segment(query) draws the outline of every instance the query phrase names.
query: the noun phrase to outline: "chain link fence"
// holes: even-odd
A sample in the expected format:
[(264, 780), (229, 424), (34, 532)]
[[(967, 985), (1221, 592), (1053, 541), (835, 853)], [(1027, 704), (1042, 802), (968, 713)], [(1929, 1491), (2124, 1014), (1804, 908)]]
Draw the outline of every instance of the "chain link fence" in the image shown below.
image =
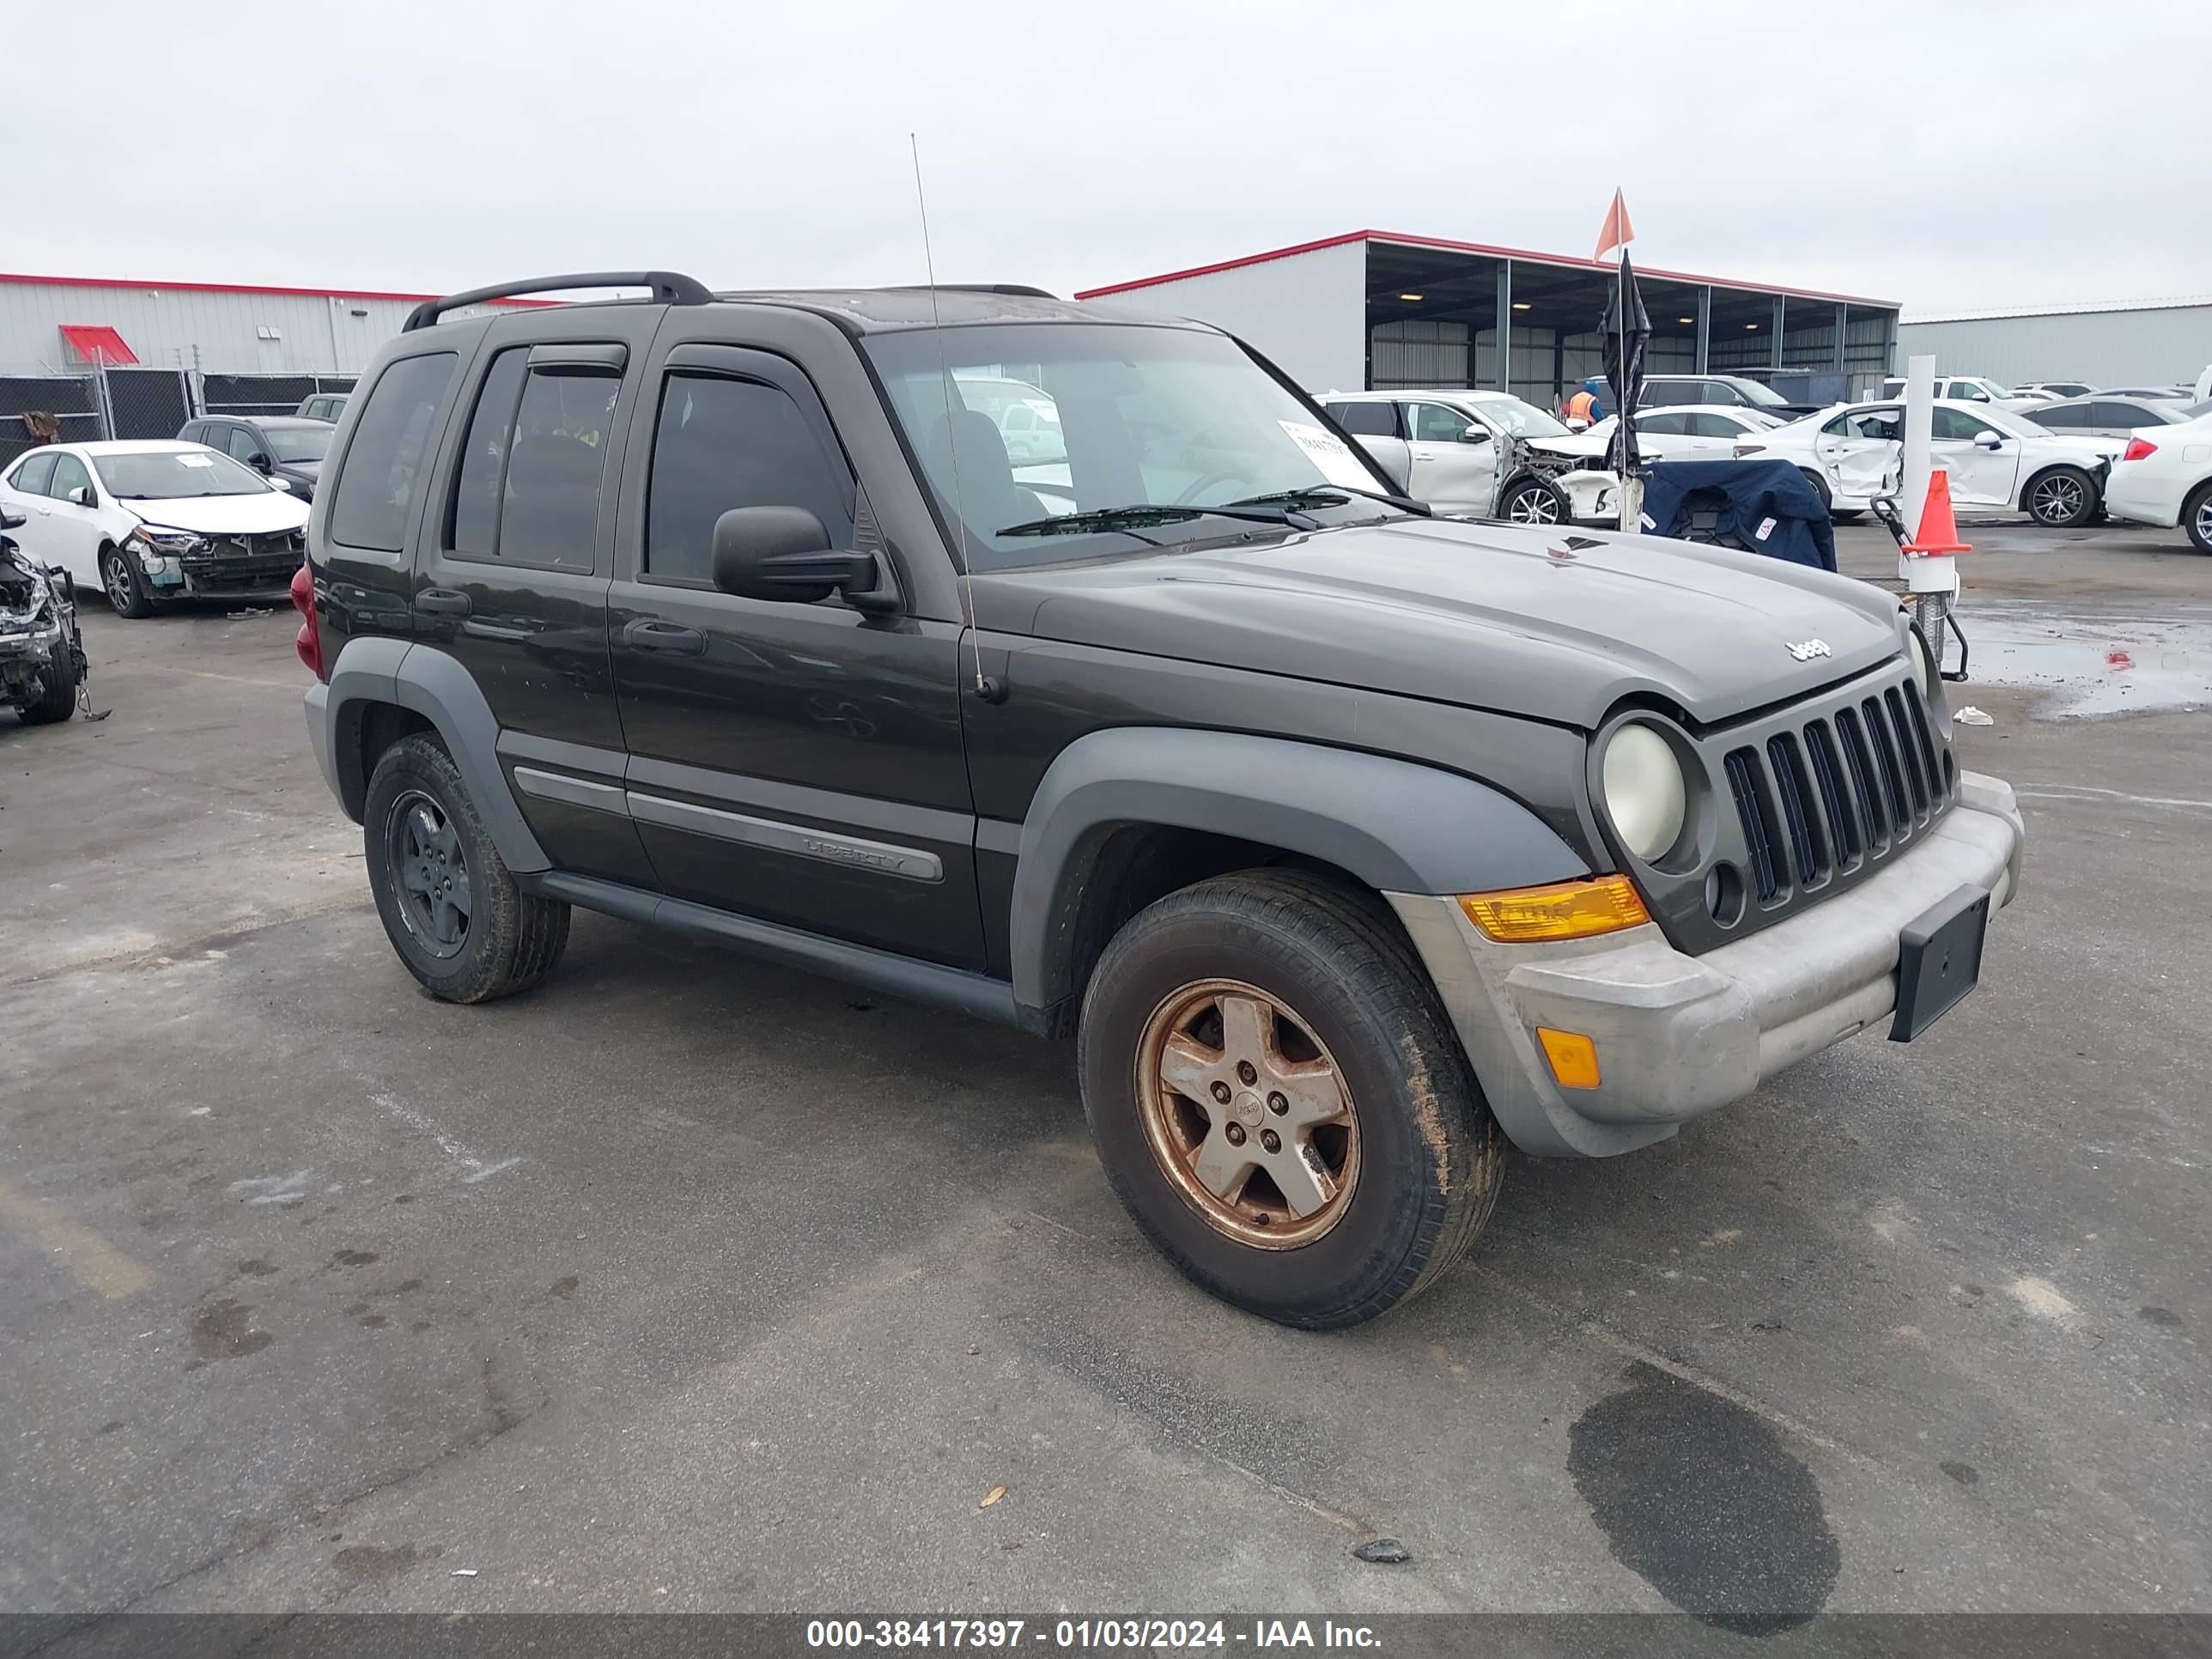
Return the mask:
[(118, 439), (173, 438), (186, 422), (201, 415), (291, 415), (306, 398), (320, 393), (349, 392), (356, 382), (352, 375), (257, 374), (198, 374), (185, 369), (106, 368), (81, 374), (0, 375), (0, 466), (5, 466), (27, 450), (42, 443)]

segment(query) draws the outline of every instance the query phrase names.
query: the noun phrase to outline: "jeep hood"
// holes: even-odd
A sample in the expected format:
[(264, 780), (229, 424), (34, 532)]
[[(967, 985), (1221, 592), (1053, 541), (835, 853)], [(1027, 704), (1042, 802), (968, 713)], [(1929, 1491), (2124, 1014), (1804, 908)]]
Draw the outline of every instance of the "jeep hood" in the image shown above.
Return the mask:
[(1652, 538), (1446, 520), (1407, 520), (1299, 535), (1267, 544), (1158, 553), (981, 574), (973, 582), (978, 626), (1069, 643), (1391, 692), (1594, 729), (1621, 699), (1655, 696), (1677, 703), (1699, 723), (1724, 720), (1856, 674), (1899, 653), (1898, 605), (1888, 593), (1852, 580), (1753, 555)]
[(208, 535), (256, 534), (304, 527), (309, 516), (309, 506), (288, 492), (273, 490), (241, 495), (123, 501), (120, 504), (146, 524)]

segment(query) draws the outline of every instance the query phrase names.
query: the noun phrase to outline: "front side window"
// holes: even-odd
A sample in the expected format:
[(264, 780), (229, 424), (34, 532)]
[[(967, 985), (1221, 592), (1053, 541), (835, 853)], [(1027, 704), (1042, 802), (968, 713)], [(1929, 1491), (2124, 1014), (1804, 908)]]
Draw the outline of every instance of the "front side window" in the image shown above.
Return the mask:
[(434, 418), (442, 404), (459, 362), (456, 353), (440, 352), (402, 359), (389, 365), (374, 386), (342, 462), (327, 526), (331, 540), (348, 545), (389, 552), (402, 550), (410, 515), (424, 481)]
[(1636, 424), (1639, 432), (1653, 435), (1681, 435), (1685, 434), (1687, 417), (1680, 412), (1656, 412), (1638, 418)]
[(1903, 433), (1903, 409), (1892, 404), (1875, 408), (1850, 412), (1832, 420), (1821, 429), (1827, 436), (1901, 442)]
[(253, 434), (248, 428), (233, 426), (227, 428), (225, 434), (225, 447), (232, 457), (242, 462), (249, 462), (253, 455), (261, 452)]
[(2036, 423), (2051, 429), (2076, 429), (2090, 424), (2091, 406), (2080, 404), (2061, 406), (2046, 406), (2030, 412), (2028, 418)]
[(97, 455), (92, 464), (109, 494), (123, 501), (172, 500), (270, 493), (272, 487), (255, 472), (212, 448), (194, 448), (174, 451), (108, 453)]
[(1422, 441), (1456, 443), (1465, 441), (1468, 428), (1473, 423), (1469, 416), (1460, 411), (1438, 404), (1417, 403), (1411, 405), (1409, 424), (1413, 438)]
[(21, 493), (37, 495), (50, 495), (50, 481), (58, 457), (55, 453), (33, 453), (25, 460), (14, 474), (13, 487)]
[(325, 459), (332, 434), (330, 430), (313, 428), (279, 428), (268, 430), (264, 434), (270, 453), (279, 461), (289, 463), (315, 462)]
[(82, 463), (74, 456), (64, 454), (56, 457), (52, 480), (48, 493), (56, 499), (68, 501), (72, 490), (88, 488), (90, 481)]
[(1933, 411), (1932, 437), (1935, 441), (1972, 441), (1985, 433), (1996, 433), (1996, 428), (1985, 422), (1962, 410), (1938, 405)]
[(714, 527), (723, 512), (754, 505), (803, 507), (821, 520), (832, 547), (849, 547), (853, 538), (851, 476), (842, 459), (832, 459), (789, 393), (761, 381), (703, 374), (673, 373), (665, 381), (656, 426), (648, 484), (644, 570), (653, 579), (698, 585), (711, 582)]

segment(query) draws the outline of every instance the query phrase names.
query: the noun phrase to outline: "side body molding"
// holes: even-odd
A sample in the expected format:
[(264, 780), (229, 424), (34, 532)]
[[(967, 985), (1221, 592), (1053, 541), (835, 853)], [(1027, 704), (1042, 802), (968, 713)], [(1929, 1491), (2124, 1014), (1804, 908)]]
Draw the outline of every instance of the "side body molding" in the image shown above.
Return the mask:
[(1124, 727), (1090, 733), (1068, 745), (1050, 766), (1030, 802), (1022, 829), (1012, 905), (1010, 954), (1016, 1000), (1030, 1008), (1048, 1009), (1073, 993), (1073, 942), (1085, 885), (1105, 839), (1125, 823), (1200, 830), (1271, 845), (1340, 866), (1378, 891), (1437, 894), (1476, 891), (1574, 878), (1589, 873), (1581, 857), (1525, 807), (1487, 785), (1418, 763), (1283, 738), (1179, 728)]
[(435, 726), (465, 778), (495, 845), (512, 872), (544, 872), (551, 866), (516, 804), (501, 768), (497, 750), (498, 725), (489, 706), (465, 669), (448, 653), (414, 641), (368, 635), (347, 641), (333, 666), (326, 698), (333, 781), (349, 816), (361, 819), (368, 781), (359, 763), (362, 711), (370, 703), (389, 702), (421, 714)]

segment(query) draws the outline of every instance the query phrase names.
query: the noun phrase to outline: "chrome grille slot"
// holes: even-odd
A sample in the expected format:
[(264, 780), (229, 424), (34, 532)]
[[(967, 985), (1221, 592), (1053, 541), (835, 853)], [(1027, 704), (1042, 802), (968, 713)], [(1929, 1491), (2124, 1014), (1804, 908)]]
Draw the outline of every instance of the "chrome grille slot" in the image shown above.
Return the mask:
[(1724, 766), (1746, 842), (1757, 900), (1761, 905), (1771, 902), (1782, 890), (1779, 837), (1760, 775), (1756, 750), (1747, 748), (1734, 750), (1726, 757)]

